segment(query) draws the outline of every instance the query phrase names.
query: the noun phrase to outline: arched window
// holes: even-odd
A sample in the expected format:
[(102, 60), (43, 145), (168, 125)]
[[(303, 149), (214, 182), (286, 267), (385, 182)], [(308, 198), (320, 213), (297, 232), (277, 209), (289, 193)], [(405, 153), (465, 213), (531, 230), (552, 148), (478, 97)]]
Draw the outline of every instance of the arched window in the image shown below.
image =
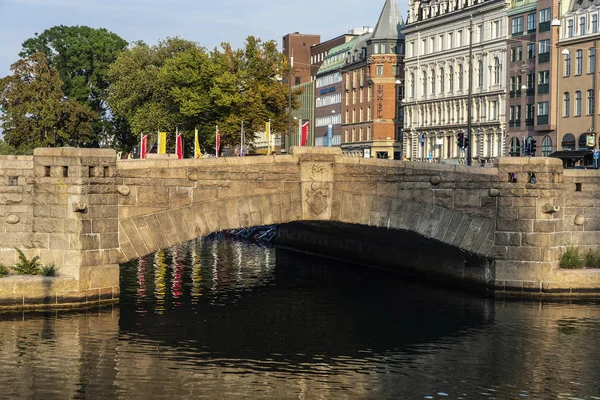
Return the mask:
[(454, 90), (454, 67), (452, 66), (450, 66), (449, 71), (449, 92), (453, 92)]
[(512, 157), (519, 157), (521, 154), (520, 142), (518, 138), (517, 137), (513, 137), (510, 142), (510, 146), (509, 155)]
[(589, 115), (593, 115), (594, 113), (594, 90), (591, 90), (591, 89), (587, 91), (587, 114)]
[(563, 117), (569, 117), (570, 115), (570, 94), (569, 92), (565, 92), (564, 95)]
[(445, 71), (443, 67), (440, 70), (440, 90), (439, 88), (440, 93), (444, 94), (445, 84)]
[(587, 149), (587, 133), (582, 133), (579, 137), (578, 144), (578, 148), (581, 149)]
[(498, 85), (500, 82), (500, 62), (498, 57), (495, 57), (494, 62), (494, 85)]
[(436, 94), (436, 74), (434, 69), (432, 69), (431, 72), (431, 94), (434, 95)]
[(542, 145), (542, 156), (544, 157), (548, 157), (552, 152), (552, 139), (548, 135), (543, 138)]
[(567, 133), (569, 134), (564, 135), (561, 142), (561, 146), (562, 150), (575, 150), (576, 146), (576, 142), (575, 137), (573, 134)]
[(459, 68), (458, 75), (458, 88), (459, 90), (463, 90), (464, 87), (463, 82), (464, 81), (463, 76), (463, 68), (462, 64), (459, 64), (458, 67)]
[(483, 66), (483, 62), (481, 59), (478, 64), (478, 85), (479, 87), (483, 87), (483, 77), (484, 71)]
[(411, 98), (414, 98), (415, 96), (415, 74), (413, 73), (412, 72), (410, 76), (411, 78)]

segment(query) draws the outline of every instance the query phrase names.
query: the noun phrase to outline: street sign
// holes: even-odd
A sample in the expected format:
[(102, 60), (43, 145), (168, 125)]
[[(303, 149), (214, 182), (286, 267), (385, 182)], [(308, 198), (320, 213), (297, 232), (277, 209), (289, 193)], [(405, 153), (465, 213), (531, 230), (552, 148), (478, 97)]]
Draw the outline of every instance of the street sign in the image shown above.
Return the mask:
[(428, 160), (431, 161), (432, 161), (433, 157), (432, 153), (430, 151), (428, 155)]
[(594, 160), (598, 160), (600, 157), (598, 149), (595, 149), (593, 155)]
[(424, 147), (425, 143), (425, 136), (426, 135), (422, 134), (420, 139), (421, 141), (421, 146)]

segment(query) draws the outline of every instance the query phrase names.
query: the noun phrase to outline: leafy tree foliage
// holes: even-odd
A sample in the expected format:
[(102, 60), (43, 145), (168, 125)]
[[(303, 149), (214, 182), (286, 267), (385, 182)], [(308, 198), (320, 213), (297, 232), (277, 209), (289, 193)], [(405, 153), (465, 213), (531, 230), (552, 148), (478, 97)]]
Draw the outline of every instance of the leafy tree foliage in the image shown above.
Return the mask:
[(43, 53), (36, 53), (25, 59), (21, 59), (11, 66), (12, 75), (0, 79), (0, 111), (2, 111), (2, 127), (5, 139), (8, 145), (15, 147), (20, 152), (30, 152), (36, 147), (43, 147), (51, 145), (64, 146), (91, 146), (95, 140), (91, 123), (99, 118), (87, 105), (83, 105), (72, 99), (66, 99), (61, 90), (62, 83), (56, 70), (48, 65), (47, 59)]
[(109, 70), (110, 90), (108, 101), (112, 109), (130, 122), (133, 134), (154, 133), (160, 130), (172, 133), (178, 128), (185, 132), (187, 145), (193, 145), (193, 132), (196, 127), (200, 131), (202, 147), (214, 148), (215, 124), (219, 125), (223, 145), (237, 145), (240, 139), (240, 124), (244, 121), (247, 137), (251, 139), (256, 132), (264, 129), (265, 122), (271, 119), (273, 132), (284, 130), (287, 125), (288, 88), (281, 81), (289, 67), (273, 41), (265, 42), (249, 36), (243, 49), (234, 50), (226, 43), (219, 48), (209, 51), (195, 43), (178, 38), (171, 38), (151, 47), (141, 42), (136, 43), (131, 49), (120, 54)]

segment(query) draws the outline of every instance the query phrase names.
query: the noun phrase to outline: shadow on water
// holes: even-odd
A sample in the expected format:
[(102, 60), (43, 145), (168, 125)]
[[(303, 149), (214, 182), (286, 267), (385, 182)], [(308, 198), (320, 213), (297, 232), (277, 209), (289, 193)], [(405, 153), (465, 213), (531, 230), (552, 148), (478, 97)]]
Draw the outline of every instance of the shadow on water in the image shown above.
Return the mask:
[(361, 357), (393, 351), (415, 351), (415, 345), (430, 343), (455, 335), (468, 335), (471, 330), (481, 328), (494, 317), (490, 301), (459, 292), (406, 282), (390, 273), (270, 248), (258, 249), (241, 243), (212, 241), (190, 243), (189, 247), (145, 258), (122, 266), (122, 288), (132, 288), (133, 279), (138, 283), (136, 291), (124, 291), (121, 300), (120, 328), (122, 333), (134, 336), (139, 340), (151, 340), (165, 345), (203, 353), (203, 358), (217, 358), (261, 360), (272, 356), (293, 360), (309, 361), (315, 357)]

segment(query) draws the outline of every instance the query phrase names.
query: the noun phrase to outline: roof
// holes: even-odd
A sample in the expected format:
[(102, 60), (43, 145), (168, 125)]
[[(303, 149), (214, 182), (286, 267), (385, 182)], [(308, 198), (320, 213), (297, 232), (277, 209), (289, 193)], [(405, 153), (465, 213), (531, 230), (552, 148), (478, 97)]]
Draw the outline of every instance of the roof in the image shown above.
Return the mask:
[(593, 154), (593, 150), (583, 150), (579, 149), (581, 150), (567, 150), (557, 151), (549, 155), (549, 157), (564, 159), (582, 159)]
[(401, 15), (396, 0), (386, 0), (385, 4), (382, 11), (376, 26), (375, 26), (371, 40), (396, 40), (400, 37), (404, 36), (401, 31), (404, 28), (405, 24), (404, 20)]
[(345, 43), (340, 45), (333, 48), (329, 51), (317, 73), (318, 75), (341, 68), (345, 63), (347, 55), (352, 49), (355, 43), (358, 38), (355, 37)]

